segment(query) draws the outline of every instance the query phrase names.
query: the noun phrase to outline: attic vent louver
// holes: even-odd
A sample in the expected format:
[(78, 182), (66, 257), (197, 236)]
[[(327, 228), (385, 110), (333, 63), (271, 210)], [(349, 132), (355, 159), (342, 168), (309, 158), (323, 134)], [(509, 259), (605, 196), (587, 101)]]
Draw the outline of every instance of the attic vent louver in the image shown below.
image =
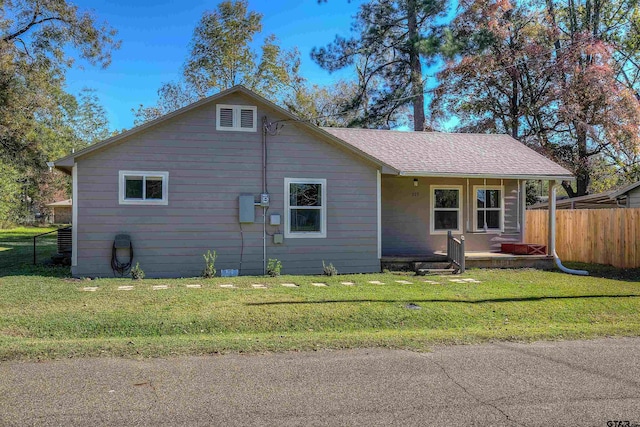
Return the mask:
[(233, 131), (256, 132), (256, 123), (257, 107), (253, 106), (229, 105), (218, 104), (216, 110), (217, 115), (216, 120), (216, 130), (225, 131)]
[(220, 125), (221, 127), (225, 127), (232, 128), (233, 126), (233, 109), (231, 108), (221, 108), (219, 113), (220, 117)]
[(246, 129), (250, 129), (254, 128), (254, 111), (250, 109), (241, 108), (241, 116), (240, 127)]

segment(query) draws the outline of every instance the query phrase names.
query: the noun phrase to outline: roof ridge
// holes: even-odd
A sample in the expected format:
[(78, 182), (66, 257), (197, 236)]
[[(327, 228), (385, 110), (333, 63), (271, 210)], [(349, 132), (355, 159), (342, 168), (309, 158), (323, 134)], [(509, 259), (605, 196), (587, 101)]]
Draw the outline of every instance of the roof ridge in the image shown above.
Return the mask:
[(338, 130), (361, 131), (391, 132), (401, 133), (408, 134), (431, 134), (454, 135), (475, 135), (492, 137), (501, 136), (505, 136), (520, 142), (520, 141), (505, 133), (491, 133), (469, 132), (458, 132), (436, 131), (417, 131), (409, 130), (387, 129), (354, 128), (345, 127), (341, 127), (321, 126), (322, 129), (334, 129)]

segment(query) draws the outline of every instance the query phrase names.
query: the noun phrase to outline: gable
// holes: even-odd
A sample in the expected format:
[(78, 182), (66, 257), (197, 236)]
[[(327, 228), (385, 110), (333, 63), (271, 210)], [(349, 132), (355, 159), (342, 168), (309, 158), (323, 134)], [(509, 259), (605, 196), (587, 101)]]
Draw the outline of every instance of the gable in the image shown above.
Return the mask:
[[(574, 179), (570, 172), (507, 135), (477, 134), (457, 134), (434, 132), (406, 132), (364, 129), (320, 128), (296, 117), (287, 111), (242, 86), (237, 86), (228, 90), (199, 101), (174, 112), (89, 147), (55, 162), (55, 167), (70, 174), (74, 161), (105, 150), (115, 144), (120, 144), (143, 132), (168, 126), (214, 104), (217, 111), (211, 115), (210, 120), (200, 131), (210, 132), (211, 128), (228, 133), (228, 139), (233, 139), (233, 133), (240, 132), (262, 134), (261, 114), (257, 111), (260, 107), (270, 116), (277, 117), (272, 122), (276, 126), (268, 129), (268, 133), (277, 132), (278, 125), (295, 125), (317, 139), (335, 146), (358, 157), (362, 161), (374, 165), (386, 174), (421, 176), (492, 177), (522, 179), (557, 179), (570, 180)], [(174, 131), (191, 132), (190, 128), (182, 129), (178, 126)]]
[[(300, 119), (273, 103), (241, 86), (237, 86), (204, 99), (106, 140), (102, 141), (54, 162), (56, 168), (70, 175), (74, 162), (79, 160), (105, 151), (116, 145), (127, 143), (144, 132), (157, 131), (169, 127), (173, 127), (173, 132), (190, 132), (194, 130), (179, 124), (198, 112), (213, 110), (209, 117), (212, 128), (200, 124), (198, 131), (211, 133), (211, 129), (219, 130), (220, 118), (227, 129), (221, 130), (228, 133), (227, 139), (234, 139), (233, 134), (239, 130), (243, 132), (261, 134), (261, 114), (258, 110), (262, 109), (262, 115), (272, 116), (277, 124), (296, 125), (319, 140), (339, 147), (343, 150), (355, 155), (362, 161), (387, 170), (392, 170), (388, 166), (374, 157), (324, 131), (320, 128)], [(218, 105), (224, 110), (221, 114), (215, 112)], [(255, 110), (256, 114), (249, 118), (249, 112)], [(234, 109), (238, 111), (228, 111)]]

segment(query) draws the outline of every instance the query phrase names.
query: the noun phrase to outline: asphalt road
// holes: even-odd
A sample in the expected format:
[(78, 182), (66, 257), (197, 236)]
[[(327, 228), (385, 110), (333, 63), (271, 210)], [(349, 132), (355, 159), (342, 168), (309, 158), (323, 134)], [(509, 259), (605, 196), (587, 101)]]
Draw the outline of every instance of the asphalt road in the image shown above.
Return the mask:
[(80, 359), (38, 363), (6, 362), (0, 364), (0, 425), (78, 426), (149, 426), (304, 425), (338, 425), (503, 426), (632, 426), (640, 422), (640, 338), (524, 344), (497, 343), (485, 345), (440, 347), (429, 353), (376, 349), (256, 355), (234, 355), (143, 360), (109, 359)]

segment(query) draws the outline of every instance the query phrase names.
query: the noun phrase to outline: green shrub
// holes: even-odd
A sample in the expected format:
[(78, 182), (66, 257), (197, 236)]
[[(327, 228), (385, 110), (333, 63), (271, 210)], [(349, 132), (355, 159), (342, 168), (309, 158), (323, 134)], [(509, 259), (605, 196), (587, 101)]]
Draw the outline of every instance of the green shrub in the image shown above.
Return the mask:
[(270, 259), (268, 260), (267, 269), (267, 274), (272, 277), (276, 277), (280, 276), (280, 274), (282, 266), (281, 262), (277, 259)]
[(327, 276), (334, 276), (338, 274), (338, 272), (336, 268), (334, 267), (332, 263), (329, 263), (327, 266), (324, 261), (325, 260), (322, 261), (323, 267), (323, 274)]
[(137, 262), (135, 266), (131, 269), (130, 274), (133, 280), (142, 280), (145, 276), (145, 274), (141, 267), (139, 266), (139, 262)]
[(202, 273), (202, 278), (211, 278), (216, 275), (215, 262), (217, 258), (217, 254), (215, 250), (212, 252), (208, 250), (206, 254), (203, 255), (205, 262), (205, 268)]

